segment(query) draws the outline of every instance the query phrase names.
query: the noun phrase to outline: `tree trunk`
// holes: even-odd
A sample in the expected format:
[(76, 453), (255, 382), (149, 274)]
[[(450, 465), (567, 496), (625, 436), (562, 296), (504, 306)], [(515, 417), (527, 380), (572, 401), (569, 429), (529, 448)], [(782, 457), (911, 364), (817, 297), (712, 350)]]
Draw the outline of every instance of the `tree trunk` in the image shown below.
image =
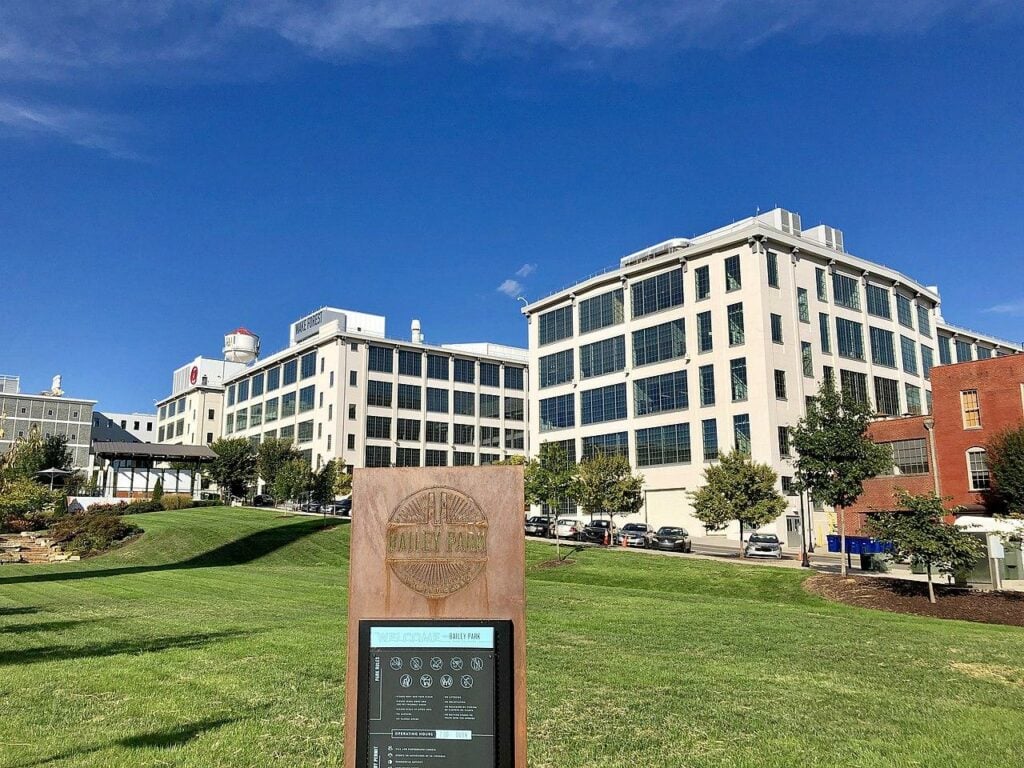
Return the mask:
[(927, 568), (927, 578), (929, 598), (930, 603), (934, 604), (936, 603), (936, 599), (934, 590), (934, 586), (932, 582), (932, 570), (931, 565), (932, 564), (928, 563)]
[(745, 558), (745, 550), (743, 540), (743, 523), (741, 519), (739, 522), (739, 552), (741, 559)]
[(845, 578), (848, 574), (847, 561), (845, 523), (845, 510), (843, 506), (837, 507), (838, 517), (838, 522), (840, 533), (841, 576)]

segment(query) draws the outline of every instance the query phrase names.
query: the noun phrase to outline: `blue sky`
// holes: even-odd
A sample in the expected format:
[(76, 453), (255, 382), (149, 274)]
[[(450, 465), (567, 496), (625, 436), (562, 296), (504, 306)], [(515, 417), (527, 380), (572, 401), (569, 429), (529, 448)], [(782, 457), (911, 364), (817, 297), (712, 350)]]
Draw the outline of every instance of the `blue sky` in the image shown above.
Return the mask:
[(806, 227), (822, 221), (844, 229), (848, 250), (940, 287), (948, 321), (1024, 341), (1024, 268), (1019, 245), (1024, 212), (1024, 55), (1019, 51), (1024, 9), (1019, 2), (793, 0), (601, 3), (469, 0), (379, 0), (372, 7), (340, 0), (298, 3), (287, 0), (86, 0), (55, 4), (8, 0), (0, 10), (0, 373), (21, 374), (24, 390), (40, 390), (60, 371), (69, 394), (96, 398), (109, 410), (146, 409), (169, 392), (171, 371), (198, 354), (218, 356), (223, 333), (243, 324), (262, 336), (265, 352), (284, 346), (289, 322), (324, 304), (386, 314), (391, 335), (406, 338), (410, 319), (421, 318), (428, 343), (489, 340), (525, 346), (525, 327), (515, 295), (535, 299), (617, 262), (619, 256), (669, 237), (695, 234), (779, 204), (800, 212)]

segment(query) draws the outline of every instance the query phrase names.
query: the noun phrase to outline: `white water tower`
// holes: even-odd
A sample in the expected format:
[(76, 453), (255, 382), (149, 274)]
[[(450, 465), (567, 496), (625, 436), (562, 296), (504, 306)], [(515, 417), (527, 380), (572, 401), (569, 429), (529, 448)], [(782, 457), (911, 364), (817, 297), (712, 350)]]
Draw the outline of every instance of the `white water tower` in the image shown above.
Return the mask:
[(259, 337), (244, 327), (240, 327), (225, 335), (223, 351), (225, 361), (248, 364), (255, 360), (259, 353), (260, 346)]

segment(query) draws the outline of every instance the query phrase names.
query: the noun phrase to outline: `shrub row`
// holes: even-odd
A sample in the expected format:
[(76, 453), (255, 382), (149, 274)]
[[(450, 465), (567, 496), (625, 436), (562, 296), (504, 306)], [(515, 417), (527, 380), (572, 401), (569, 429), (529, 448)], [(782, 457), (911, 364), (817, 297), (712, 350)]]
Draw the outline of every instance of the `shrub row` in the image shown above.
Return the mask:
[(139, 500), (135, 501), (93, 505), (88, 508), (88, 512), (97, 512), (119, 514), (135, 514), (198, 507), (216, 506), (219, 502), (207, 500), (192, 500), (189, 496), (182, 494), (165, 495), (159, 500)]
[(114, 544), (140, 531), (140, 527), (122, 520), (115, 512), (105, 511), (96, 512), (92, 509), (68, 515), (54, 523), (50, 529), (51, 538), (55, 541), (62, 543), (66, 551), (81, 555), (95, 554), (109, 548)]

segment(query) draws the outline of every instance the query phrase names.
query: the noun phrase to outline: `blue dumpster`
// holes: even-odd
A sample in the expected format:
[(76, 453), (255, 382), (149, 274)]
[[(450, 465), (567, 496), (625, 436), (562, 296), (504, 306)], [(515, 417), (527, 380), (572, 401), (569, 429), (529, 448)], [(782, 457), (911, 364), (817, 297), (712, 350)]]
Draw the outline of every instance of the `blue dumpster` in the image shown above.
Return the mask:
[(840, 553), (840, 536), (836, 534), (826, 535), (828, 553)]

